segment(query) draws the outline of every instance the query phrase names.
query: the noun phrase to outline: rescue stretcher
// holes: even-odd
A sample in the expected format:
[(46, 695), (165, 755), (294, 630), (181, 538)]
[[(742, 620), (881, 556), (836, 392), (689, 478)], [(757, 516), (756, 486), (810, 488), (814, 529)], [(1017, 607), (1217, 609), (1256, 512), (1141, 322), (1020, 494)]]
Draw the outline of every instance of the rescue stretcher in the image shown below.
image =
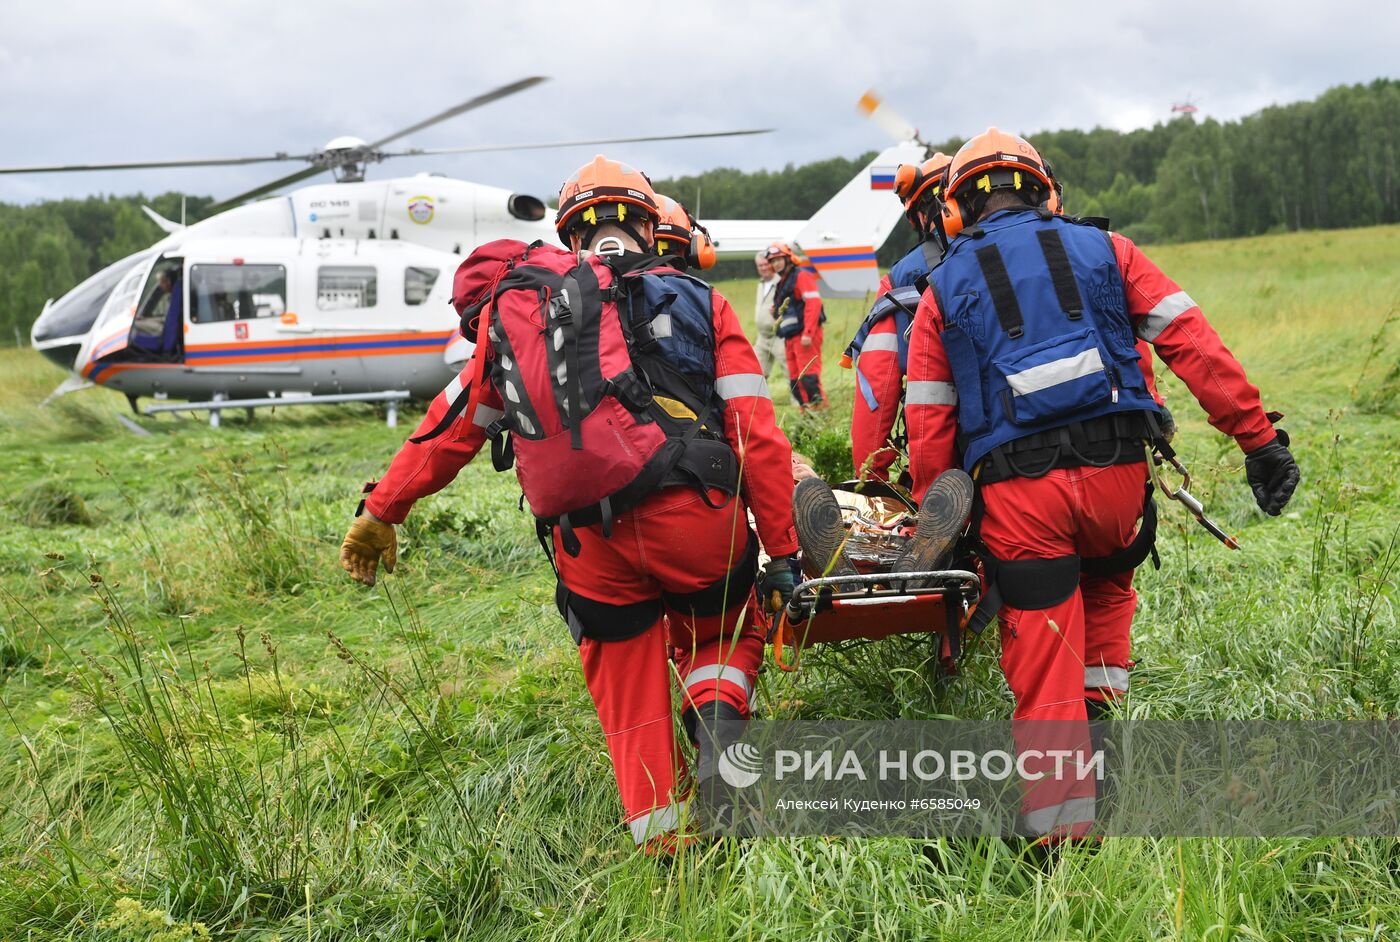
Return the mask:
[(959, 569), (897, 573), (889, 571), (906, 538), (897, 534), (899, 524), (918, 510), (904, 490), (879, 482), (833, 484), (848, 532), (846, 554), (858, 572), (854, 575), (809, 577), (795, 588), (790, 601), (772, 620), (769, 637), (776, 666), (786, 672), (799, 668), (801, 650), (812, 644), (880, 639), (896, 635), (937, 634), (943, 660), (957, 657), (961, 628), (969, 607), (980, 597), (980, 578), (975, 572)]

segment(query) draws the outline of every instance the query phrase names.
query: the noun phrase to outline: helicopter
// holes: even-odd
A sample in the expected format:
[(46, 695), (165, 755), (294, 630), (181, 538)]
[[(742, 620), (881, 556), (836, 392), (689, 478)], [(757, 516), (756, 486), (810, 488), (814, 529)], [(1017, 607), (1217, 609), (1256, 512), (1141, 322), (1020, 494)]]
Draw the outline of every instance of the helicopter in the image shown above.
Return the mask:
[[(310, 154), (0, 168), (0, 173), (43, 172), (229, 165), (298, 160), (309, 165), (217, 204), (207, 218), (187, 226), (143, 209), (168, 234), (157, 243), (98, 272), (56, 301), (50, 300), (31, 329), (31, 345), (73, 374), (53, 396), (98, 384), (123, 392), (136, 411), (140, 396), (206, 401), (146, 407), (145, 413), (204, 407), (216, 426), (221, 407), (432, 397), (455, 375), (472, 350), (449, 303), (452, 275), (462, 258), (480, 244), (502, 238), (551, 241), (556, 237), (544, 201), (527, 193), (431, 174), (366, 181), (367, 167), (390, 158), (711, 138), (767, 133), (762, 129), (526, 144), (388, 150), (385, 145), (444, 120), (528, 89), (546, 79), (536, 76), (501, 86), (374, 142), (342, 136)], [(907, 157), (903, 144), (882, 152), (809, 220), (706, 220), (706, 225), (720, 257), (750, 255), (774, 241), (794, 241), (806, 252), (830, 296), (860, 296), (877, 286), (875, 252), (899, 219), (898, 205), (879, 192), (871, 168)], [(277, 197), (268, 194), (330, 170), (337, 182), (303, 186)]]
[(1172, 116), (1181, 115), (1195, 116), (1200, 110), (1193, 93), (1188, 93), (1184, 100), (1179, 102), (1173, 102), (1171, 109)]

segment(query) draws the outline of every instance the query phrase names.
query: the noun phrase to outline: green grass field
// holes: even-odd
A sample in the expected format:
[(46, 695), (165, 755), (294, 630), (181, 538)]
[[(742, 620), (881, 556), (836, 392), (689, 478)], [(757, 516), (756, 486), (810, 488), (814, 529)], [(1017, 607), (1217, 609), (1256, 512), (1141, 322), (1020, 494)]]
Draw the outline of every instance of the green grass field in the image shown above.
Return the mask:
[[(409, 429), (389, 430), (368, 406), (228, 416), (218, 432), (197, 418), (141, 419), (154, 435), (138, 439), (117, 424), (122, 397), (95, 389), (34, 409), (63, 374), (31, 351), (2, 351), (0, 371), (0, 939), (439, 939), (1385, 939), (1400, 936), (1400, 844), (1393, 840), (1108, 840), (1097, 854), (1072, 851), (1045, 873), (993, 842), (793, 839), (718, 843), (665, 863), (636, 855), (623, 829), (603, 741), (514, 480), (481, 462), (416, 510), (401, 531), (401, 570), (372, 591), (349, 583), (335, 559), (361, 483), (380, 472)], [(1165, 382), (1182, 431), (1177, 442), (1212, 513), (1241, 538), (1244, 551), (1230, 555), (1175, 507), (1164, 509), (1161, 571), (1142, 570), (1130, 717), (1396, 718), (1400, 713), (1400, 629), (1395, 578), (1400, 520), (1400, 227), (1167, 247), (1151, 253), (1202, 305), (1290, 429), (1305, 479), (1285, 517), (1265, 520), (1252, 505), (1237, 449), (1210, 428), (1179, 382)], [(991, 639), (973, 646), (962, 676), (936, 691), (925, 680), (926, 641), (897, 640), (810, 655), (798, 675), (764, 672), (760, 708), (765, 717), (1007, 717), (1010, 708)], [(859, 301), (829, 304), (826, 381), (838, 407), (814, 420), (779, 405), (788, 433), (830, 473), (844, 473), (852, 378), (835, 363), (862, 310)], [(754, 285), (723, 285), (747, 320)]]

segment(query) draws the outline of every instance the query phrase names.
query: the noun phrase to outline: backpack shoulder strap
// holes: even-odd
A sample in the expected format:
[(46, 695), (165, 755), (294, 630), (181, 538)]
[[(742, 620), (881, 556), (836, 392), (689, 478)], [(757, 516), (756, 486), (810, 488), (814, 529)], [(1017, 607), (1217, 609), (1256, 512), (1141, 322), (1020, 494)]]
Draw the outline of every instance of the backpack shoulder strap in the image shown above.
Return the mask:
[(587, 318), (590, 311), (601, 311), (603, 300), (597, 275), (587, 260), (583, 259), (564, 277), (557, 296), (550, 301), (552, 317), (560, 324), (572, 324), (573, 329), (565, 343), (565, 352), (569, 387), (565, 392), (565, 418), (570, 430), (571, 447), (575, 450), (582, 450), (582, 421), (588, 407), (584, 401), (583, 379), (579, 357), (579, 332), (588, 328)]
[[(465, 308), (462, 313), (462, 334), (469, 337), (474, 326), (475, 340), (473, 359), (475, 367), (467, 389), (457, 395), (438, 424), (428, 432), (410, 439), (416, 445), (441, 436), (465, 412), (470, 419), (475, 419), (484, 392), (486, 363), (490, 355), (489, 329), (496, 302), (502, 290), (507, 290), (502, 286), (514, 269), (518, 258), (512, 258), (498, 271), (479, 302)], [(520, 259), (528, 257), (528, 251)]]

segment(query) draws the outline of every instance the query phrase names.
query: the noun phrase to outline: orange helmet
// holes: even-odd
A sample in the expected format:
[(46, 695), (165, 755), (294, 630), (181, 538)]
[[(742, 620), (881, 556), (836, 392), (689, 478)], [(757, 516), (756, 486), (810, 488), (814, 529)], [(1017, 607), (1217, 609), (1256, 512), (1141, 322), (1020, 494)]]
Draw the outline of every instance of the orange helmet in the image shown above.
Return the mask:
[(647, 176), (628, 165), (599, 155), (578, 169), (560, 188), (555, 226), (561, 240), (567, 247), (570, 232), (581, 225), (593, 226), (604, 221), (624, 223), (638, 215), (655, 223), (659, 218), (657, 199)]
[(773, 242), (768, 247), (764, 253), (765, 258), (771, 260), (778, 257), (785, 257), (792, 266), (800, 266), (800, 257), (791, 246), (784, 242)]
[(907, 210), (912, 208), (915, 202), (932, 188), (932, 193), (936, 195), (940, 192), (945, 181), (945, 172), (952, 161), (951, 157), (941, 152), (937, 152), (922, 164), (900, 164), (897, 170), (894, 183), (894, 191), (904, 204)]
[(954, 156), (948, 170), (948, 178), (943, 195), (942, 221), (945, 233), (950, 240), (978, 217), (988, 195), (995, 189), (1007, 189), (1019, 193), (1029, 205), (1040, 205), (1055, 188), (1041, 157), (1034, 147), (1018, 136), (989, 127), (986, 131), (970, 139)]
[[(668, 250), (677, 247), (681, 249), (688, 248), (692, 240), (692, 221), (690, 215), (683, 205), (667, 196), (657, 194), (659, 221), (655, 228), (655, 234), (657, 254), (679, 254)], [(675, 247), (666, 243), (678, 243)]]
[(716, 253), (707, 231), (680, 202), (658, 193), (657, 197), (660, 213), (660, 219), (655, 228), (655, 251), (658, 256), (674, 256), (700, 269), (710, 269), (716, 262)]
[(953, 159), (940, 151), (919, 165), (902, 163), (897, 169), (894, 184), (894, 191), (904, 204), (907, 218), (916, 229), (922, 231), (923, 227), (915, 216), (928, 200), (939, 196), (946, 181), (946, 172)]

